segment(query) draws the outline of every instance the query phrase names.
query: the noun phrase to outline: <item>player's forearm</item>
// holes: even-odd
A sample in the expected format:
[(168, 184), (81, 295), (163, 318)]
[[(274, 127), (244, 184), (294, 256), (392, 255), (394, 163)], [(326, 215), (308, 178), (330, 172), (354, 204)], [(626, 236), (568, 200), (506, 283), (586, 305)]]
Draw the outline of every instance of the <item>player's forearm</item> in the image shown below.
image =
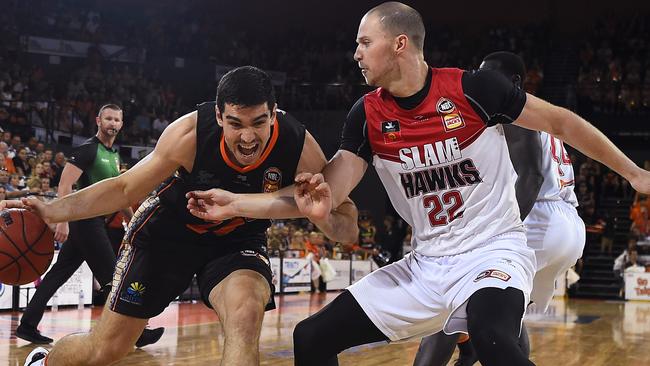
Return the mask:
[(358, 220), (358, 210), (352, 201), (348, 197), (337, 209), (333, 210), (326, 220), (318, 222), (312, 220), (313, 223), (328, 237), (334, 241), (346, 244), (357, 242), (359, 231), (357, 222)]
[[(262, 219), (266, 218), (271, 219), (288, 219), (305, 217), (300, 212), (296, 204), (292, 194), (288, 195), (279, 191), (271, 194), (238, 194), (236, 198), (231, 205), (232, 209), (232, 216)], [(290, 190), (293, 191), (294, 186), (289, 186)]]
[(586, 155), (604, 164), (628, 180), (631, 180), (643, 171), (607, 138), (605, 135), (592, 125), (577, 115), (563, 108), (558, 108), (558, 119), (562, 123), (557, 123), (558, 127), (555, 136), (564, 141)]
[(49, 203), (49, 209), (46, 219), (51, 222), (61, 222), (72, 221), (95, 217), (115, 212), (130, 204), (129, 195), (125, 194), (125, 190), (118, 178), (109, 178), (84, 189), (57, 199)]

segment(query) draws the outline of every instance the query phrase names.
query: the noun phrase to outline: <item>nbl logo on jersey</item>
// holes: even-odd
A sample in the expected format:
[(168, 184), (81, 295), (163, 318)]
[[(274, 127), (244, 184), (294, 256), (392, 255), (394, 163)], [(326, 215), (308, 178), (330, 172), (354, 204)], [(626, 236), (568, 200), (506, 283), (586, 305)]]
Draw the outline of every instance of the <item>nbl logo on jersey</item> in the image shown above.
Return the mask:
[(451, 132), (451, 131), (465, 127), (465, 123), (461, 113), (456, 107), (454, 103), (448, 98), (443, 97), (438, 100), (436, 106), (436, 110), (440, 115), (442, 122), (446, 132)]
[(381, 124), (383, 139), (386, 144), (395, 143), (403, 140), (399, 121), (395, 120), (391, 120), (389, 121), (383, 121)]
[(281, 170), (276, 167), (270, 167), (264, 172), (263, 177), (263, 193), (270, 193), (279, 190), (282, 180), (282, 175)]

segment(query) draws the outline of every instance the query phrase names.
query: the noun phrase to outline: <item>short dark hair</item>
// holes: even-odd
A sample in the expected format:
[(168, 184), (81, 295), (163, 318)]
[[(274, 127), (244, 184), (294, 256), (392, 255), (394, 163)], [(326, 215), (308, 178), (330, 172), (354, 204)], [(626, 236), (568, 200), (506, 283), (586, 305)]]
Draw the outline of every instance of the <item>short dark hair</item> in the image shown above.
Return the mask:
[(101, 117), (102, 112), (106, 109), (109, 109), (117, 111), (122, 111), (122, 109), (119, 105), (110, 103), (108, 104), (106, 104), (101, 107), (100, 108), (98, 112), (97, 117)]
[(500, 67), (498, 71), (510, 78), (515, 75), (520, 75), (522, 82), (526, 76), (526, 67), (524, 62), (522, 58), (518, 55), (510, 52), (504, 51), (497, 51), (499, 52), (494, 52), (486, 56), (482, 61), (497, 61), (500, 63)]
[(243, 66), (234, 69), (225, 74), (220, 80), (217, 89), (216, 102), (219, 110), (223, 112), (226, 103), (245, 107), (258, 105), (263, 103), (267, 104), (269, 109), (272, 110), (276, 102), (275, 95), (270, 76), (262, 70), (253, 66)]
[(395, 36), (404, 34), (413, 42), (417, 49), (424, 50), (425, 29), (423, 20), (419, 12), (413, 8), (403, 3), (391, 1), (383, 3), (373, 8), (365, 14), (368, 15), (375, 13), (378, 17), (385, 30)]

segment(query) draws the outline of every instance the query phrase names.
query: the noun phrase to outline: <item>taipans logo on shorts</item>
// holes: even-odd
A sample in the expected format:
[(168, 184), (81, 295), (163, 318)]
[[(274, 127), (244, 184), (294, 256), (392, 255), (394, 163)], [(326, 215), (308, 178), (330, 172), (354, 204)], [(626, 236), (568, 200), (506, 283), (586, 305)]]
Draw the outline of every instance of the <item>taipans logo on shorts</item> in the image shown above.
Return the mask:
[(507, 282), (511, 277), (510, 275), (504, 272), (499, 270), (491, 269), (492, 270), (487, 270), (478, 275), (474, 282), (477, 282), (483, 279), (488, 278), (494, 278)]
[(255, 251), (251, 250), (243, 250), (239, 253), (244, 256), (255, 257), (256, 257), (262, 261), (268, 266), (270, 266), (270, 261), (265, 257), (261, 254)]
[(120, 299), (136, 305), (142, 305), (142, 295), (146, 292), (146, 287), (142, 284), (138, 282), (132, 282), (126, 290), (120, 297)]
[(263, 193), (269, 193), (277, 191), (280, 187), (282, 180), (282, 175), (281, 170), (276, 167), (270, 167), (264, 172), (263, 177)]
[(6, 286), (4, 284), (0, 283), (0, 296), (1, 298), (4, 293), (6, 288)]

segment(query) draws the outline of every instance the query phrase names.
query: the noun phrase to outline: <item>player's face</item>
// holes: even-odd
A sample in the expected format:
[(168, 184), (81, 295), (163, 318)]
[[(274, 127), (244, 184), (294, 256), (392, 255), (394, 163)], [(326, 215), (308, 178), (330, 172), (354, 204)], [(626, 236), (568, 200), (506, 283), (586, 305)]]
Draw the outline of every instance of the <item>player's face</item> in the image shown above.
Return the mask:
[(233, 156), (237, 163), (243, 166), (251, 165), (258, 161), (271, 135), (271, 128), (275, 119), (276, 108), (275, 105), (271, 111), (266, 102), (259, 105), (244, 107), (232, 104), (226, 103), (224, 107), (224, 111), (217, 110), (217, 121), (219, 125), (223, 127), (223, 133), (225, 142), (231, 158)]
[(123, 113), (124, 112), (107, 108), (102, 111), (100, 116), (96, 118), (97, 125), (101, 133), (107, 136), (112, 137), (116, 137), (123, 125)]
[(395, 39), (385, 32), (377, 16), (371, 14), (363, 17), (358, 30), (356, 42), (358, 43), (354, 56), (362, 73), (368, 85), (373, 86), (386, 86), (390, 75), (396, 66), (396, 55), (393, 48)]

